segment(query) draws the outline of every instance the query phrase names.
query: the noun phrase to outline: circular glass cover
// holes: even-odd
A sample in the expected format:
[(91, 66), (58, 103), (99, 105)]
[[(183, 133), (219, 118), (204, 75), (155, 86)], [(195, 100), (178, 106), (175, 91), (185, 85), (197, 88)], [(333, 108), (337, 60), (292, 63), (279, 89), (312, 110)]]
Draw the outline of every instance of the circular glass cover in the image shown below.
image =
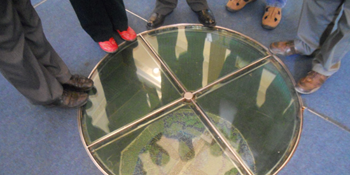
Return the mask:
[(302, 105), (299, 97), (294, 89), (294, 82), (282, 63), (257, 42), (239, 33), (219, 27), (210, 29), (199, 25), (179, 25), (164, 27), (139, 34), (136, 41), (123, 43), (117, 53), (107, 55), (96, 67), (89, 76), (95, 81), (95, 88), (91, 91), (88, 104), (80, 109), (79, 121), (83, 142), (89, 155), (104, 174), (124, 175), (163, 174), (224, 175), (247, 174), (275, 174), (287, 163), (294, 151), (299, 140), (302, 123)]

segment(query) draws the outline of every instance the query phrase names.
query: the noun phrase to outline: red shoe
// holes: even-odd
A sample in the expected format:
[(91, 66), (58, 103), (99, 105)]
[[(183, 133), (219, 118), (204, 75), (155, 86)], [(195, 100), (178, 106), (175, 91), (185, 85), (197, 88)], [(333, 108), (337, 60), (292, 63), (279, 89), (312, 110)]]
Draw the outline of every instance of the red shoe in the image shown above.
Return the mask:
[(117, 30), (117, 31), (121, 37), (123, 39), (127, 41), (132, 41), (136, 40), (137, 35), (136, 34), (134, 30), (130, 27), (128, 27), (127, 30), (123, 31), (121, 31)]
[(108, 41), (100, 42), (98, 42), (98, 43), (102, 50), (103, 50), (109, 53), (113, 53), (117, 51), (118, 50), (118, 46), (116, 42), (112, 36)]

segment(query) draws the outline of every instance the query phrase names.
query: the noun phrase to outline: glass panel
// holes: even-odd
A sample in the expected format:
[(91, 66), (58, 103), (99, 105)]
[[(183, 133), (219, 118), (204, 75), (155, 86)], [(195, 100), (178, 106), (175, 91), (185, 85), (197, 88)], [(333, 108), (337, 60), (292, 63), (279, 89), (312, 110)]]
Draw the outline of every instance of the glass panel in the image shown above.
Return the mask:
[(121, 127), (143, 116), (160, 107), (181, 97), (180, 93), (176, 89), (164, 74), (150, 52), (142, 42), (134, 42), (126, 44), (118, 53), (108, 55), (98, 66), (96, 71), (93, 73), (92, 78), (95, 84), (95, 90), (90, 92), (89, 102), (83, 109), (82, 126), (85, 139), (88, 144), (112, 131)]
[[(238, 129), (247, 142), (254, 155), (254, 160), (257, 168), (251, 170), (257, 174), (269, 174), (272, 169), (289, 155), (290, 147), (295, 144), (293, 139), (298, 122), (297, 116), (300, 108), (296, 94), (290, 93), (293, 86), (292, 82), (288, 79), (286, 79), (287, 75), (276, 61), (270, 60), (271, 62), (239, 78), (234, 80), (218, 89), (211, 92), (198, 99), (197, 101), (206, 113), (211, 113), (221, 117), (221, 120), (229, 121), (234, 126)], [(227, 130), (218, 129), (227, 138), (231, 138), (232, 134)], [(251, 164), (251, 160), (247, 160), (244, 154), (238, 152), (247, 165)], [(209, 116), (214, 123), (216, 123), (214, 118)]]
[[(199, 119), (193, 110), (185, 106), (175, 111), (165, 115), (164, 117), (149, 125), (124, 135), (101, 147), (94, 151), (93, 156), (102, 164), (106, 167), (108, 172), (112, 174), (128, 175), (133, 174), (139, 175), (144, 174), (158, 175), (159, 174), (174, 174), (178, 175), (185, 174), (199, 174), (203, 175), (222, 174), (239, 174), (238, 170), (229, 158), (225, 154)], [(245, 140), (237, 129), (232, 126), (229, 122), (222, 120), (217, 116), (211, 114), (211, 116), (221, 130), (227, 130), (231, 132), (232, 137), (230, 141), (240, 152), (244, 152), (248, 157), (252, 158), (253, 156)]]
[(268, 52), (259, 45), (249, 40), (238, 34), (220, 29), (213, 30), (199, 26), (193, 26), (187, 27), (181, 26), (170, 28), (157, 30), (144, 35), (144, 37), (151, 45), (176, 75), (186, 88), (187, 90), (192, 91), (196, 90), (210, 83), (227, 74), (232, 72), (268, 55)]

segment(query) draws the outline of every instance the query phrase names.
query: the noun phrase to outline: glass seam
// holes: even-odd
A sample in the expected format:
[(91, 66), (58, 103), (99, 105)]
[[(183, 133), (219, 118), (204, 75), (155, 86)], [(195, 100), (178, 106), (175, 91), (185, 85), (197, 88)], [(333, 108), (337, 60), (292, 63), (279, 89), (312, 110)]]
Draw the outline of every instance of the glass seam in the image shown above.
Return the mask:
[(237, 75), (238, 75), (237, 77), (242, 76), (246, 73), (248, 72), (256, 69), (263, 65), (267, 64), (269, 62), (265, 62), (267, 59), (271, 57), (271, 55), (268, 55), (258, 60), (253, 62), (246, 66), (240, 69), (222, 77), (215, 81), (211, 83), (206, 86), (199, 89), (194, 92), (193, 91), (193, 95), (201, 94), (202, 93), (214, 86), (222, 82), (236, 78), (236, 74)]
[[(226, 153), (229, 153), (228, 157), (236, 164), (239, 164), (239, 166), (236, 165), (239, 171), (243, 174), (247, 174), (252, 175), (254, 174), (250, 169), (238, 155), (238, 154), (234, 149), (227, 141), (213, 124), (210, 120), (208, 116), (206, 114), (196, 102), (192, 99), (191, 101), (194, 106), (193, 110), (199, 114), (199, 117), (203, 123), (209, 130), (209, 132), (213, 135), (215, 140), (222, 146), (223, 146), (228, 149), (224, 149), (222, 150)], [(229, 156), (230, 155), (234, 156), (233, 157), (233, 158)], [(242, 171), (243, 169), (243, 173)]]
[[(179, 109), (185, 106), (186, 105), (178, 105), (180, 106), (176, 107), (173, 109), (167, 112), (161, 116), (157, 117), (152, 120), (148, 122), (143, 124), (144, 125), (140, 127), (143, 127), (145, 125), (149, 126), (150, 124), (148, 123), (154, 123), (152, 122), (160, 119), (164, 117), (166, 117), (167, 114), (174, 112), (174, 111)], [(103, 148), (103, 146), (107, 145), (113, 142), (118, 140), (120, 138), (115, 138), (93, 149), (91, 147), (90, 150), (92, 153), (97, 151), (102, 148)], [(123, 135), (129, 135), (127, 134), (131, 133), (136, 130), (140, 128), (135, 128), (131, 130), (126, 132), (127, 133), (123, 133)]]
[(154, 49), (146, 39), (141, 35), (140, 36), (140, 37), (147, 46), (151, 51), (157, 59), (165, 69), (166, 73), (168, 73), (172, 79), (172, 80), (176, 82), (177, 86), (180, 87), (183, 93), (188, 92), (187, 90), (180, 82), (176, 77), (176, 76), (171, 70), (165, 63), (160, 56)]
[(149, 113), (143, 117), (140, 118), (140, 119), (126, 125), (116, 130), (115, 130), (108, 134), (96, 140), (88, 145), (87, 146), (89, 149), (98, 145), (107, 140), (108, 140), (118, 134), (129, 129), (130, 128), (132, 128), (152, 117), (157, 114), (177, 104), (179, 104), (184, 101), (184, 98), (182, 97), (164, 106)]

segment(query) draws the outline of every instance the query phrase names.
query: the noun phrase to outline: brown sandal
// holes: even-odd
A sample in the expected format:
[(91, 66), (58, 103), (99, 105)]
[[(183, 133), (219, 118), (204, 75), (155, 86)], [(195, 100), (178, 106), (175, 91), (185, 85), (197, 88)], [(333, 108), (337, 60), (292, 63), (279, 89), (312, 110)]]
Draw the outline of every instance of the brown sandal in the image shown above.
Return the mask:
[(263, 15), (262, 22), (262, 27), (266, 29), (272, 29), (276, 28), (279, 23), (280, 23), (282, 16), (282, 9), (277, 7), (267, 6), (266, 6), (265, 10), (265, 14)]
[(230, 0), (227, 2), (226, 9), (231, 12), (235, 12), (240, 10), (247, 4), (251, 2), (257, 1), (255, 0)]

